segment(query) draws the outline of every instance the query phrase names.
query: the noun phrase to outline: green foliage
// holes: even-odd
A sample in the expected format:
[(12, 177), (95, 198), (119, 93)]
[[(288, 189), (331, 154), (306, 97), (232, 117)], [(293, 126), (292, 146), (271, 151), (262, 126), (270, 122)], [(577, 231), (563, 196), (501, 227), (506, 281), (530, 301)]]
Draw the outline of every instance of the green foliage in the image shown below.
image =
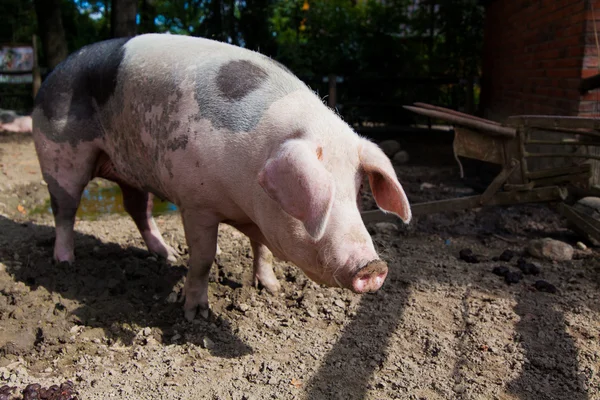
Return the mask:
[[(427, 77), (446, 77), (466, 78), (480, 75), (480, 58), (483, 39), (483, 8), (476, 0), (202, 0), (139, 0), (139, 33), (162, 32), (207, 37), (236, 44), (260, 51), (280, 61), (324, 95), (328, 86), (321, 79), (331, 73), (344, 77), (345, 82), (338, 86), (338, 97), (342, 103), (403, 103), (422, 100), (450, 106), (464, 103), (464, 89), (456, 85), (426, 84)], [(108, 38), (110, 33), (110, 0), (62, 0), (62, 15), (69, 51), (73, 51), (86, 44)], [(36, 20), (31, 0), (3, 0), (0, 4), (0, 42), (30, 42), (31, 35), (36, 31)], [(343, 112), (352, 113), (357, 111), (348, 105)]]
[(12, 43), (27, 44), (31, 43), (32, 36), (36, 31), (37, 27), (35, 14), (32, 0), (2, 0), (0, 3), (0, 43)]

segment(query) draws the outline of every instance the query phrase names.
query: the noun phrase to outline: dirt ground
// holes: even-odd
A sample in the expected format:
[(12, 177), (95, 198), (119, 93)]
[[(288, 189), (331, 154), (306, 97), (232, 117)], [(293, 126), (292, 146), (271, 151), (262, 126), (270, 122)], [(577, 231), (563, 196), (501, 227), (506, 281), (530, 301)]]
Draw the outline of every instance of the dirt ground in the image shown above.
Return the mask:
[[(76, 264), (71, 267), (51, 264), (53, 227), (51, 215), (30, 213), (47, 202), (47, 192), (41, 178), (31, 138), (24, 134), (0, 134), (0, 383), (22, 388), (35, 381), (47, 386), (72, 380), (80, 399), (571, 399), (600, 399), (600, 264), (597, 250), (571, 261), (554, 263), (531, 259), (541, 270), (539, 276), (525, 276), (519, 284), (508, 285), (490, 270), (501, 264), (516, 270), (516, 257), (509, 262), (491, 261), (508, 248), (520, 253), (531, 238), (553, 237), (574, 245), (579, 239), (549, 205), (481, 209), (416, 218), (408, 227), (368, 226), (383, 258), (389, 262), (390, 272), (383, 289), (376, 294), (356, 295), (344, 290), (317, 286), (291, 264), (276, 262), (276, 271), (283, 288), (277, 297), (251, 285), (251, 252), (248, 240), (231, 228), (221, 227), (219, 241), (222, 253), (216, 260), (210, 284), (211, 318), (190, 323), (184, 321), (181, 304), (176, 302), (186, 274), (186, 255), (173, 266), (149, 256), (131, 219), (117, 214), (76, 222)], [(398, 168), (398, 174), (412, 202), (466, 195), (472, 190), (461, 185), (455, 166), (429, 167), (411, 164)], [(158, 217), (157, 222), (167, 241), (185, 252), (183, 230), (177, 213)], [(460, 249), (471, 248), (483, 261), (468, 264), (457, 258)], [(540, 292), (532, 284), (542, 278), (559, 288), (556, 294)]]

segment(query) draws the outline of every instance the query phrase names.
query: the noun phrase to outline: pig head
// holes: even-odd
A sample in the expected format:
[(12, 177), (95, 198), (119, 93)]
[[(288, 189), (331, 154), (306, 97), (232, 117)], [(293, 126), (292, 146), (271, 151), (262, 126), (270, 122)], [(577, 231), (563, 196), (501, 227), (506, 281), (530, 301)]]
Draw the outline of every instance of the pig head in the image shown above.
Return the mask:
[(358, 202), (362, 183), (367, 176), (374, 197), (379, 208), (385, 212), (393, 213), (407, 224), (411, 218), (411, 210), (406, 196), (390, 161), (377, 145), (354, 134), (347, 125), (333, 119), (338, 116), (329, 116), (332, 120), (327, 126), (329, 132), (321, 132), (323, 125), (312, 128), (312, 132), (286, 141), (274, 149), (258, 174), (258, 183), (268, 197), (257, 211), (256, 220), (272, 251), (279, 257), (291, 261), (302, 269), (307, 276), (318, 283), (346, 288), (358, 293), (376, 291), (382, 286), (388, 271), (386, 263), (379, 258), (361, 217)]

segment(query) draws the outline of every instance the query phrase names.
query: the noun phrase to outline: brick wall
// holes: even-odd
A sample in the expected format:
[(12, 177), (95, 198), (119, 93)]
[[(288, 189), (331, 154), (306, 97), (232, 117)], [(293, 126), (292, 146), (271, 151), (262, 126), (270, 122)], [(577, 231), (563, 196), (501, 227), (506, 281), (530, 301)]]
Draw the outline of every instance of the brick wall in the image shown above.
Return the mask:
[[(592, 73), (597, 62), (593, 38), (585, 33), (589, 31), (590, 7), (587, 0), (490, 0), (486, 8), (481, 101), (480, 113), (485, 117), (501, 121), (509, 115), (522, 114), (576, 115), (587, 108), (593, 108), (591, 103), (593, 95), (588, 95), (582, 103), (578, 90), (581, 77)], [(596, 15), (599, 21), (598, 27), (600, 31), (600, 0), (592, 0), (598, 4)]]
[[(595, 29), (600, 36), (600, 0), (587, 0), (588, 6), (586, 12), (584, 43), (584, 53), (581, 73), (581, 77), (584, 78), (600, 73), (598, 59), (598, 48), (596, 42)], [(579, 107), (579, 115), (586, 116), (600, 116), (600, 90), (597, 89), (582, 96)], [(594, 17), (595, 19), (595, 28), (594, 25)], [(597, 39), (600, 41), (600, 37)]]

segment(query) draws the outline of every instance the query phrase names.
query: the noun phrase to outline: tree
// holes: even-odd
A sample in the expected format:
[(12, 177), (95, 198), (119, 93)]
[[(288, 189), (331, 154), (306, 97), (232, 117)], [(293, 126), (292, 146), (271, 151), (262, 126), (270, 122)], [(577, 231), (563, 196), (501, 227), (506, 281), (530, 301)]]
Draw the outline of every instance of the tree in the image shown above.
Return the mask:
[(139, 31), (142, 33), (153, 33), (157, 32), (157, 28), (155, 22), (157, 15), (156, 6), (154, 0), (141, 0), (140, 7), (140, 18)]
[(137, 24), (136, 20), (137, 14), (137, 0), (112, 0), (111, 13), (111, 37), (122, 37), (135, 36), (137, 31)]
[(38, 28), (46, 61), (46, 66), (52, 69), (68, 56), (68, 50), (61, 12), (61, 0), (34, 0), (34, 4), (38, 23)]

